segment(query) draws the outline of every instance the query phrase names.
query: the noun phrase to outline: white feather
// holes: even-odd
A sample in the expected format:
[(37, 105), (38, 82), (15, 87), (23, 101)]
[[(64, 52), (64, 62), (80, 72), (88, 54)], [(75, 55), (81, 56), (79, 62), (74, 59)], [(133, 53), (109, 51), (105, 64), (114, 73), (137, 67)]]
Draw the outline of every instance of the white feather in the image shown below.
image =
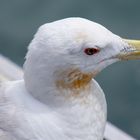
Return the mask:
[[(102, 140), (106, 121), (106, 103), (103, 91), (102, 90), (95, 80), (90, 82), (90, 88), (80, 90), (78, 97), (74, 96), (70, 96), (73, 92), (72, 88), (59, 90), (56, 84), (56, 80), (64, 80), (66, 83), (75, 80), (78, 76), (73, 76), (72, 79), (68, 79), (67, 75), (63, 74), (64, 71), (74, 69), (78, 69), (82, 73), (86, 73), (100, 71), (107, 66), (119, 60), (111, 57), (119, 53), (123, 46), (121, 43), (122, 41), (119, 37), (115, 35), (102, 26), (98, 24), (82, 18), (70, 18), (46, 24), (40, 27), (35, 37), (29, 46), (29, 50), (26, 57), (26, 61), (24, 65), (24, 80), (5, 83), (0, 88), (0, 139), (7, 140)], [(98, 54), (92, 56), (88, 56), (84, 53), (84, 49), (89, 47), (99, 47), (100, 51)]]

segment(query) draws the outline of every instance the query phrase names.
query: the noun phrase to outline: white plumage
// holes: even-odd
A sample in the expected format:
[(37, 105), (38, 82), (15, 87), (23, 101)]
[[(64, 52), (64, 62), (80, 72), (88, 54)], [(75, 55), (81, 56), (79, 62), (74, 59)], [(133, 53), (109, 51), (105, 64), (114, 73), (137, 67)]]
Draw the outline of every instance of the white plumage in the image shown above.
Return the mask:
[[(80, 18), (70, 18), (46, 24), (40, 27), (32, 42), (30, 43), (24, 66), (24, 80), (5, 83), (1, 84), (0, 91), (0, 139), (3, 140), (102, 140), (106, 121), (106, 103), (103, 91), (95, 80), (92, 80), (103, 68), (121, 59), (132, 58), (130, 53), (134, 52), (135, 48), (119, 37), (115, 35), (102, 26), (98, 24), (88, 20)], [(88, 48), (98, 49), (99, 52), (92, 55), (86, 54), (84, 50)]]

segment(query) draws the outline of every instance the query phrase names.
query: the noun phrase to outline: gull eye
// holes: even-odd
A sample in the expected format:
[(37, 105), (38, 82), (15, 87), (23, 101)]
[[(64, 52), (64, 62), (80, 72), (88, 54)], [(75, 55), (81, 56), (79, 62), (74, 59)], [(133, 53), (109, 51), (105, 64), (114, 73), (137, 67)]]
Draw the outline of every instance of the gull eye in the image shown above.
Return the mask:
[(93, 55), (99, 52), (100, 50), (96, 48), (87, 48), (83, 51), (88, 55)]

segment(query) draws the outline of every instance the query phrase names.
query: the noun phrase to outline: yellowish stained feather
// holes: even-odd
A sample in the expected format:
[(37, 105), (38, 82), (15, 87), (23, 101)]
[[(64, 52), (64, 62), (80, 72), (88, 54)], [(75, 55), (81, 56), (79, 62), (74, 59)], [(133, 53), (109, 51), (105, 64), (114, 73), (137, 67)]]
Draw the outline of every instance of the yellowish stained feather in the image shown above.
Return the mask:
[[(97, 73), (98, 72), (90, 73), (84, 73), (77, 69), (73, 70), (72, 69), (67, 71), (66, 71), (60, 74), (60, 78), (62, 74), (62, 77), (64, 77), (65, 74), (65, 78), (63, 78), (61, 79), (56, 81), (56, 84), (57, 88), (62, 89), (78, 90), (80, 93), (80, 89), (81, 90), (87, 89), (87, 87), (89, 88), (90, 83), (92, 79)], [(64, 79), (66, 78), (67, 80)]]

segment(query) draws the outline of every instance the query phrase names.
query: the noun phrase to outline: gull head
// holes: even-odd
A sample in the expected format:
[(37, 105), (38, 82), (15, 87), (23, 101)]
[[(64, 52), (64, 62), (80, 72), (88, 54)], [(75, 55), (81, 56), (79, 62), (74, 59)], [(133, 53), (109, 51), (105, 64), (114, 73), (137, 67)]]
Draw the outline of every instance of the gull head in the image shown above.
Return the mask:
[(24, 74), (25, 83), (27, 88), (30, 92), (35, 94), (35, 96), (39, 96), (40, 93), (45, 94), (55, 87), (56, 89), (67, 90), (77, 90), (81, 89), (84, 90), (90, 83), (95, 76), (102, 70), (109, 65), (113, 63), (118, 61), (123, 60), (135, 59), (140, 58), (140, 42), (133, 40), (127, 40), (120, 37), (114, 34), (110, 31), (101, 25), (97, 23), (81, 18), (69, 18), (45, 24), (40, 27), (31, 43), (30, 43), (24, 66), (25, 73)]

